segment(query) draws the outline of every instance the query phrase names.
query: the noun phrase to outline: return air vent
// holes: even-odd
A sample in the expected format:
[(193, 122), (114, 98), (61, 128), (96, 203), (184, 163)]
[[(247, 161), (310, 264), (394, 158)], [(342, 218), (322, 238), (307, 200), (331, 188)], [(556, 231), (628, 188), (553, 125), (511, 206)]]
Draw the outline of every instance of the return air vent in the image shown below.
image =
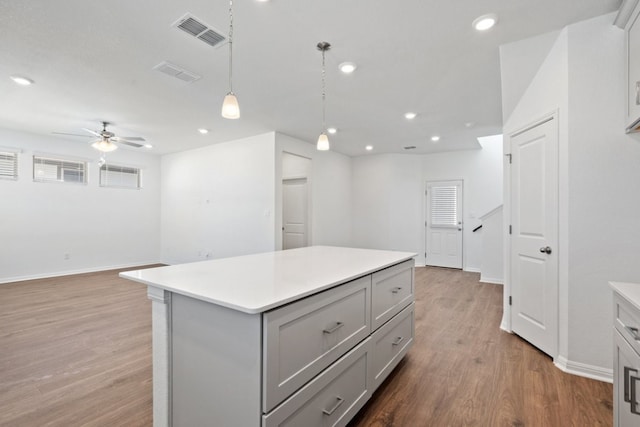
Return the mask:
[(202, 41), (213, 47), (218, 47), (226, 41), (226, 37), (220, 32), (196, 18), (191, 14), (187, 13), (173, 24), (173, 26)]
[(188, 71), (183, 68), (169, 62), (165, 61), (152, 68), (155, 70), (188, 83), (191, 83), (200, 79), (200, 76), (192, 72)]

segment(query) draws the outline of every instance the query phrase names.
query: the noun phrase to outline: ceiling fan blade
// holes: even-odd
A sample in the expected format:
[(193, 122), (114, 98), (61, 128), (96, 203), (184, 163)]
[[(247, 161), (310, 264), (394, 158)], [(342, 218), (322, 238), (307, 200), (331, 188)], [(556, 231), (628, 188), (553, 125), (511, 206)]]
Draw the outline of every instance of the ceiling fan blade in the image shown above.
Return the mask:
[(102, 137), (102, 135), (98, 132), (85, 128), (81, 128), (85, 131), (88, 132), (93, 135), (98, 137)]
[(140, 137), (127, 137), (115, 136), (117, 137), (113, 137), (112, 140), (119, 141), (138, 141), (142, 142), (146, 141), (144, 138)]
[(82, 134), (65, 133), (59, 132), (52, 132), (52, 134), (58, 135), (75, 136), (87, 138), (89, 136)]
[(141, 148), (145, 146), (144, 145), (126, 141), (121, 139), (120, 139), (116, 141), (118, 144), (121, 144), (137, 148)]

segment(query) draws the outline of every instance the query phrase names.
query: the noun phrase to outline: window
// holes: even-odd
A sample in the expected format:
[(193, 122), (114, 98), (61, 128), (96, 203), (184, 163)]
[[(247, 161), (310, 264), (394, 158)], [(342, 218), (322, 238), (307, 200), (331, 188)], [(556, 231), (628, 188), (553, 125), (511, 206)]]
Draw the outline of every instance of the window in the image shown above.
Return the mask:
[(18, 156), (17, 153), (13, 152), (0, 151), (0, 178), (13, 179), (17, 179), (18, 174), (17, 171), (17, 160)]
[(435, 186), (431, 187), (430, 195), (431, 197), (431, 226), (436, 227), (455, 227), (458, 225), (457, 198), (457, 185), (450, 186)]
[(140, 169), (132, 167), (119, 166), (110, 164), (105, 164), (100, 167), (100, 186), (105, 187), (112, 187), (138, 189), (142, 187), (140, 185), (141, 177)]
[(33, 177), (34, 181), (47, 182), (86, 183), (86, 162), (48, 158), (37, 156), (33, 156)]

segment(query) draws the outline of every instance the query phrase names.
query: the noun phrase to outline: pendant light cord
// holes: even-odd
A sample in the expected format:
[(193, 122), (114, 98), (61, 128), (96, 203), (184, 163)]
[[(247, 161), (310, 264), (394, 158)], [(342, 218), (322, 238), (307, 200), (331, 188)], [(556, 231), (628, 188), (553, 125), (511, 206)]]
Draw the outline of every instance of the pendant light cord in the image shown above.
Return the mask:
[(230, 93), (233, 93), (232, 78), (232, 73), (233, 51), (232, 45), (233, 43), (233, 0), (230, 0), (229, 3), (230, 28), (229, 33), (229, 83)]
[(326, 93), (325, 70), (325, 48), (322, 51), (322, 125), (323, 127), (322, 132), (324, 133), (326, 130), (326, 122), (325, 124), (326, 118)]

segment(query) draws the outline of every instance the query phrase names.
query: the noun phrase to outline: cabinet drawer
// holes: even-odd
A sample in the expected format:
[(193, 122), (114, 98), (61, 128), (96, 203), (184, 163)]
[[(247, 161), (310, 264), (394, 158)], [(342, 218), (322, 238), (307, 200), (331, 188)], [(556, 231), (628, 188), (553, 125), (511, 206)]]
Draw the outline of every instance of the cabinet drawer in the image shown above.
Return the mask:
[(264, 314), (263, 323), (264, 348), (263, 353), (263, 413), (268, 412), (369, 335), (371, 331), (370, 300), (371, 276), (367, 276)]
[(376, 329), (392, 318), (412, 301), (414, 297), (414, 261), (413, 259), (372, 274), (372, 330)]
[(375, 391), (378, 387), (395, 367), (408, 351), (413, 343), (415, 327), (414, 326), (414, 303), (412, 303), (395, 317), (372, 335), (372, 364), (371, 377), (372, 391)]
[(614, 293), (614, 323), (615, 327), (624, 338), (626, 339), (636, 352), (640, 354), (640, 312), (624, 299), (618, 295)]
[(614, 353), (614, 426), (619, 427), (628, 427), (640, 425), (640, 357), (631, 347), (618, 331), (614, 331), (615, 352)]
[(318, 376), (269, 414), (263, 416), (263, 427), (288, 426), (313, 427), (344, 426), (357, 412), (371, 396), (370, 386), (367, 373), (370, 355), (370, 339), (367, 339)]

